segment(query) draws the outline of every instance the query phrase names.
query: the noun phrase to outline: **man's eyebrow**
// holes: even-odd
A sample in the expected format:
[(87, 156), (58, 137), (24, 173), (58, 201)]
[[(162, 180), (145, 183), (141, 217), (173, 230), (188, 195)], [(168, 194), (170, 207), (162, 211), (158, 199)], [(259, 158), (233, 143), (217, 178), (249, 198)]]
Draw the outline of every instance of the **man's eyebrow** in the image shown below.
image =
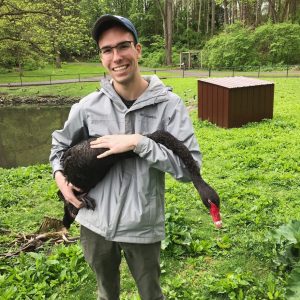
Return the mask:
[(102, 49), (105, 48), (109, 48), (114, 47), (120, 44), (128, 42), (130, 40), (126, 40), (119, 42), (114, 45), (108, 44), (110, 45), (105, 45), (98, 48)]
[(98, 47), (101, 49), (106, 48), (111, 48), (113, 46), (111, 45), (106, 45)]

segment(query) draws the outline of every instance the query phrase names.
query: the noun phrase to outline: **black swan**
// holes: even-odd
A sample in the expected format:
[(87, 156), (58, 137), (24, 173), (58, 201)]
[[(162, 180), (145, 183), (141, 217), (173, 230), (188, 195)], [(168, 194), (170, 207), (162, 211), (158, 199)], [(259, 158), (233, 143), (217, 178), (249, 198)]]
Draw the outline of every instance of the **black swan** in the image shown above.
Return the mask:
[[(90, 148), (90, 142), (97, 138), (90, 138), (79, 143), (68, 149), (62, 157), (64, 170), (64, 174), (68, 182), (72, 183), (76, 187), (82, 189), (80, 193), (74, 191), (78, 198), (83, 202), (83, 206), (89, 209), (95, 209), (95, 200), (88, 196), (88, 191), (96, 185), (106, 174), (112, 165), (116, 163), (120, 160), (138, 156), (132, 151), (110, 155), (98, 160), (97, 155), (101, 154), (109, 149), (101, 148)], [(187, 147), (183, 143), (166, 131), (157, 131), (146, 136), (156, 142), (165, 146), (176, 154), (182, 160), (189, 172), (193, 183), (199, 194), (203, 203), (209, 210), (216, 227), (218, 228), (222, 227), (222, 223), (219, 210), (220, 204), (220, 200), (216, 191), (203, 180), (200, 174), (200, 170)], [(59, 190), (58, 195), (64, 202), (64, 214), (63, 223), (66, 228), (69, 228), (78, 213), (78, 209), (64, 199), (63, 196)]]

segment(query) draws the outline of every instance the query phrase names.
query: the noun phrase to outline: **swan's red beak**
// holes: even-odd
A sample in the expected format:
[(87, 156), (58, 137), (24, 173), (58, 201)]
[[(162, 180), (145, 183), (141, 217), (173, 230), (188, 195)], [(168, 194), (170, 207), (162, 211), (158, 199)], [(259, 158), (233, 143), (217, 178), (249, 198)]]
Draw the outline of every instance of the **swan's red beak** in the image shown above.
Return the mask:
[(217, 228), (221, 228), (222, 226), (222, 222), (219, 208), (211, 201), (209, 199), (210, 207), (210, 212), (212, 219), (214, 223)]

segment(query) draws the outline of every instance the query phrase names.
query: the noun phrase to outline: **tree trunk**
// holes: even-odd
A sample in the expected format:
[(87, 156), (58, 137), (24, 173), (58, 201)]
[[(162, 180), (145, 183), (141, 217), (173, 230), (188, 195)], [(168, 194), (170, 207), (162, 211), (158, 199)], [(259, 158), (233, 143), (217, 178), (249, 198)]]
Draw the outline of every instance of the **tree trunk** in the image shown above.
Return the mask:
[(215, 0), (211, 0), (211, 36), (213, 36), (215, 31)]
[(23, 69), (22, 64), (20, 61), (18, 64), (18, 70), (19, 76), (23, 76)]
[(224, 26), (228, 25), (229, 24), (228, 11), (228, 4), (227, 0), (223, 0), (224, 12)]
[(172, 40), (173, 32), (172, 23), (173, 5), (173, 1), (171, 0), (166, 0), (165, 4), (166, 10), (166, 25), (167, 31), (166, 29), (167, 34), (166, 47), (166, 64), (168, 65), (172, 65)]
[(255, 27), (258, 27), (260, 25), (261, 21), (261, 0), (256, 0), (256, 8), (255, 23)]
[(239, 14), (240, 22), (242, 22), (244, 25), (244, 5), (243, 0), (240, 0), (239, 3), (239, 8), (240, 16)]
[(201, 21), (202, 7), (202, 0), (200, 0), (199, 6), (198, 17), (197, 32), (200, 32)]
[(285, 22), (289, 20), (290, 10), (290, 6), (291, 2), (290, 0), (286, 0), (284, 4), (284, 5), (281, 16), (281, 22)]
[(249, 25), (253, 24), (252, 13), (249, 3), (245, 1), (243, 1), (243, 20), (244, 24)]
[(237, 19), (237, 4), (235, 0), (232, 0), (232, 22), (230, 23), (234, 24)]
[(165, 0), (164, 6), (164, 10), (160, 1), (161, 0), (156, 0), (157, 4), (161, 14), (163, 22), (163, 26), (165, 45), (165, 53), (166, 59), (165, 57), (165, 62), (168, 66), (172, 64), (172, 35), (173, 31), (172, 24), (172, 17), (173, 1), (171, 0)]
[(18, 67), (18, 70), (19, 76), (23, 76), (23, 65), (21, 60), (19, 51), (17, 51), (17, 53), (16, 58), (17, 56), (17, 61), (16, 63)]
[(208, 37), (209, 33), (209, 23), (210, 17), (209, 19), (210, 13), (210, 7), (209, 2), (207, 2), (206, 11), (206, 34)]
[(61, 68), (61, 54), (59, 50), (56, 51), (56, 55), (55, 62), (56, 68)]
[(187, 1), (186, 8), (186, 28), (188, 31), (189, 27), (189, 0), (185, 0)]
[(275, 8), (275, 2), (271, 1), (273, 0), (268, 0), (269, 4), (269, 14), (273, 22), (273, 23), (277, 23), (277, 16)]
[(299, 6), (299, 4), (298, 0), (291, 0), (290, 7), (290, 15), (292, 22), (295, 22), (297, 13), (297, 3)]

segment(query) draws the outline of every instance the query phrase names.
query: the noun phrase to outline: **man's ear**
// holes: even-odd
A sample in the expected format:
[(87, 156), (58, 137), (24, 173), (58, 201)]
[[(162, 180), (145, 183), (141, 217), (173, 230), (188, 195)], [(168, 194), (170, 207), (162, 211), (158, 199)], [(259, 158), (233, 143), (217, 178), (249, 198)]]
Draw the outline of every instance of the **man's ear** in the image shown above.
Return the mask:
[(102, 60), (101, 55), (99, 50), (98, 54), (99, 60), (102, 65)]
[(139, 43), (137, 43), (135, 47), (138, 53), (138, 59), (140, 59), (142, 54), (142, 45)]

